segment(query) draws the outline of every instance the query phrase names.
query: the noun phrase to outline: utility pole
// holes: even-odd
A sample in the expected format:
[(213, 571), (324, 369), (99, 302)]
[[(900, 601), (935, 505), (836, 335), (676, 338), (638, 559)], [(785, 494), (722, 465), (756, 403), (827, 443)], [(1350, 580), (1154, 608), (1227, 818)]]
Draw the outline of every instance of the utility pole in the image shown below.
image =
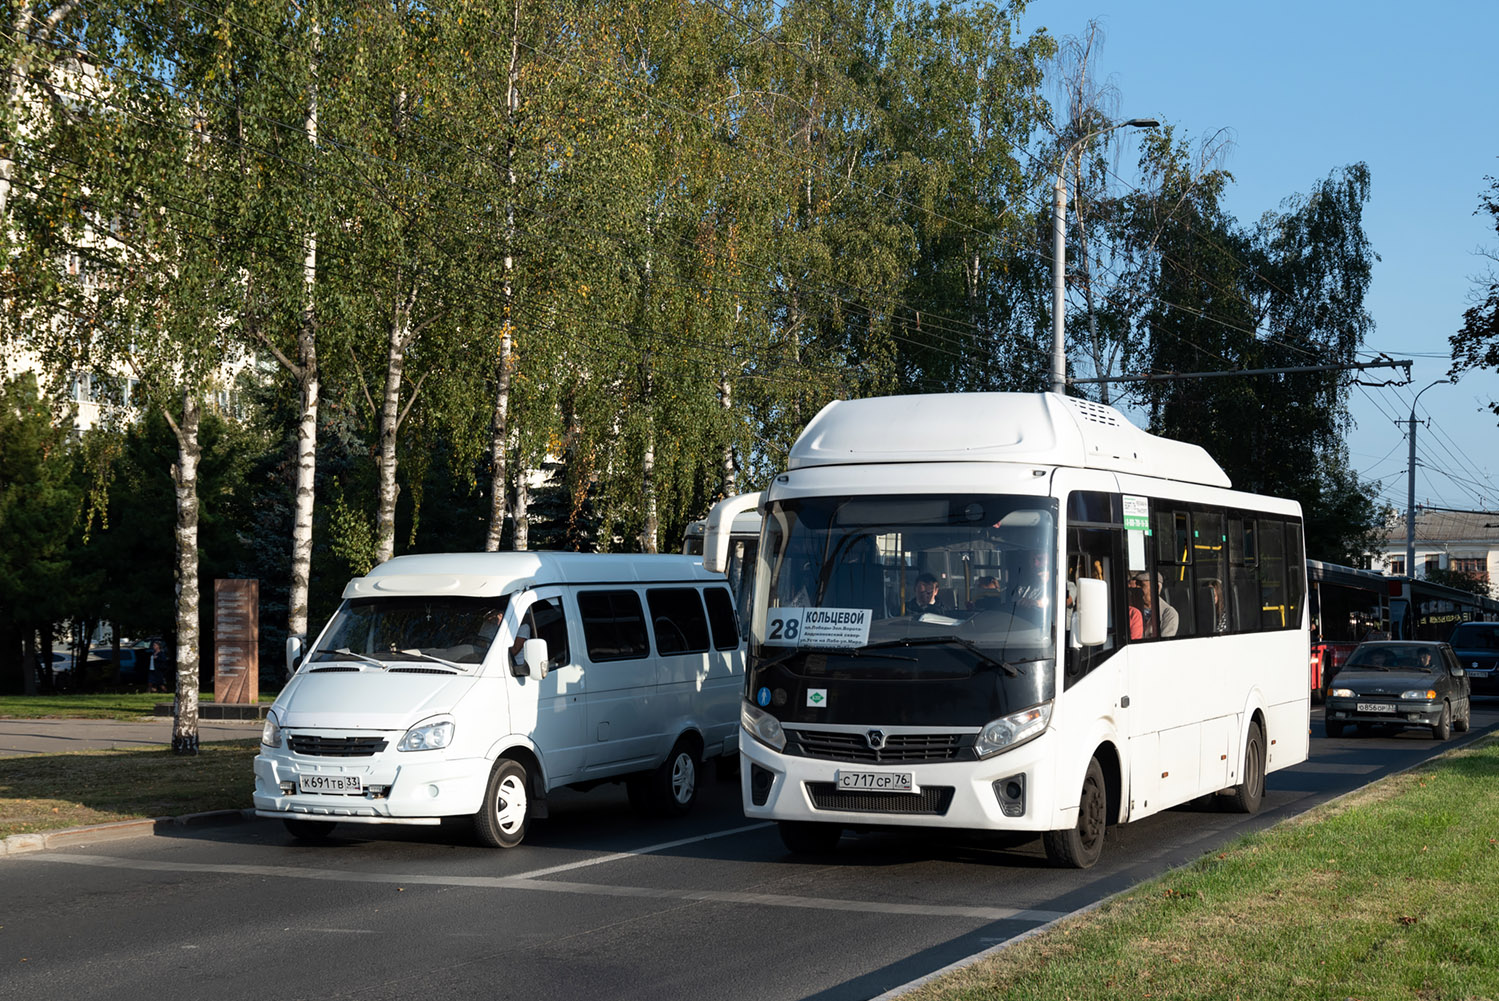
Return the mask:
[(1416, 403), (1422, 393), (1436, 385), (1449, 383), (1453, 380), (1445, 378), (1434, 381), (1418, 392), (1412, 402), (1408, 425), (1409, 445), (1408, 474), (1408, 500), (1406, 512), (1406, 576), (1413, 581), (1416, 577), (1414, 562), (1415, 473), (1416, 463)]

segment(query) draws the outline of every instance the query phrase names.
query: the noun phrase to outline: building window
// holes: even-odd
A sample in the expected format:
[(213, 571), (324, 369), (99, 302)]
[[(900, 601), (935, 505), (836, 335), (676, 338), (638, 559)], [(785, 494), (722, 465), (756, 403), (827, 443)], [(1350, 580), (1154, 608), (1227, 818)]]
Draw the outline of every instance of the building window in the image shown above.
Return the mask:
[(1403, 557), (1392, 557), (1388, 559), (1389, 571), (1391, 575), (1401, 576), (1405, 574), (1405, 561)]

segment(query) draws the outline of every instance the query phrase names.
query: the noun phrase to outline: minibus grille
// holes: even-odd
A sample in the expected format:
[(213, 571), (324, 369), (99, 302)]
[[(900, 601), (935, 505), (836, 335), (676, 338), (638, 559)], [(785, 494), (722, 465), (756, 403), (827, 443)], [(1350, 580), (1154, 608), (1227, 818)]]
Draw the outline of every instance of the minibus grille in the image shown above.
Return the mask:
[(972, 734), (948, 733), (885, 734), (883, 747), (878, 750), (872, 749), (866, 733), (794, 729), (786, 728), (787, 752), (810, 758), (863, 763), (923, 763), (973, 759)]
[(942, 786), (923, 787), (919, 793), (901, 793), (839, 790), (832, 782), (806, 782), (805, 786), (814, 809), (846, 812), (942, 816), (947, 813), (954, 795), (954, 787)]
[(363, 757), (372, 756), (385, 750), (388, 741), (379, 737), (352, 737), (338, 738), (307, 734), (291, 734), (288, 739), (288, 747), (296, 754), (319, 757)]

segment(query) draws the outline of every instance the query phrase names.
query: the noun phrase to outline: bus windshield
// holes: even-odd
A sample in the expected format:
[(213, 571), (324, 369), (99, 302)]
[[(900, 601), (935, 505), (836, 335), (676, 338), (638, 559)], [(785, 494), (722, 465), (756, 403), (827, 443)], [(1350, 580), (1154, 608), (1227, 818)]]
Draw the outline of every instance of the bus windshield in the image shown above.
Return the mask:
[(1055, 578), (1056, 502), (1042, 496), (920, 495), (795, 498), (773, 503), (768, 511), (752, 629), (753, 651), (763, 660), (785, 660), (812, 651), (833, 655), (805, 658), (807, 673), (825, 670), (853, 676), (952, 676), (996, 669), (1013, 672), (1015, 664), (1053, 658), (1056, 603), (1064, 598)]

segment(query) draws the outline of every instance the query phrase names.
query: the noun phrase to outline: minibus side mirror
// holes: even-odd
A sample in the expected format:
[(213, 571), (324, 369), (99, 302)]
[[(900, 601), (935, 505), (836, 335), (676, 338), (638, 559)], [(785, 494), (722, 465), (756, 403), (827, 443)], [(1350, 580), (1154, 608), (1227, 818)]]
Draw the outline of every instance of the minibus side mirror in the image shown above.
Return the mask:
[(533, 677), (539, 680), (545, 678), (548, 672), (548, 647), (546, 639), (526, 639), (522, 647), (520, 664), (511, 665), (514, 675), (518, 677)]
[(299, 667), (302, 659), (304, 650), (302, 636), (292, 635), (286, 639), (286, 659), (288, 676), (295, 673)]
[(1085, 647), (1100, 646), (1107, 639), (1109, 598), (1108, 586), (1105, 581), (1094, 578), (1081, 578), (1077, 580), (1075, 638)]

